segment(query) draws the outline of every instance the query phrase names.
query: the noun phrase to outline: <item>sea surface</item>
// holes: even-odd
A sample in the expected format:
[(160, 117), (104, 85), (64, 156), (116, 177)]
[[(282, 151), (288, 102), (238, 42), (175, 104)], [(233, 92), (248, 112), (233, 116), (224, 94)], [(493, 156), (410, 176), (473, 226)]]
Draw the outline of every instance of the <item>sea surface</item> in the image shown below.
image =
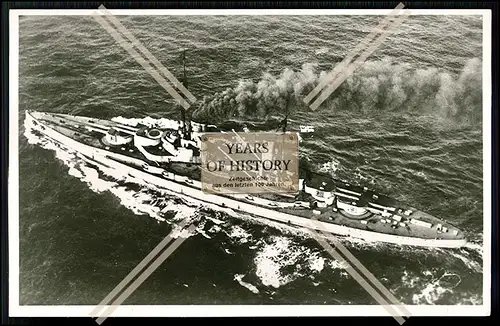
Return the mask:
[[(193, 117), (218, 124), (229, 119), (254, 122), (267, 118), (283, 118), (285, 98), (291, 98), (289, 125), (292, 130), (303, 124), (315, 126), (315, 133), (303, 139), (301, 150), (310, 163), (337, 177), (368, 186), (449, 221), (465, 231), (471, 243), (464, 249), (421, 249), (343, 239), (343, 244), (404, 304), (433, 305), (455, 304), (468, 305), (482, 304), (483, 183), (482, 140), (482, 23), (481, 16), (411, 16), (314, 112), (300, 102), (316, 84), (319, 78), (341, 61), (382, 18), (378, 16), (121, 16), (117, 18), (178, 78), (182, 77), (182, 50), (186, 50), (187, 89), (199, 100)], [(299, 231), (240, 214), (219, 212), (116, 176), (108, 176), (24, 129), (25, 109), (109, 118), (144, 119), (179, 118), (173, 99), (91, 16), (33, 16), (20, 18), (19, 80), (20, 138), (20, 305), (95, 305), (103, 299), (183, 218), (192, 217), (199, 227), (190, 234), (177, 234), (188, 239), (126, 300), (124, 304), (376, 304), (375, 300), (317, 242)]]

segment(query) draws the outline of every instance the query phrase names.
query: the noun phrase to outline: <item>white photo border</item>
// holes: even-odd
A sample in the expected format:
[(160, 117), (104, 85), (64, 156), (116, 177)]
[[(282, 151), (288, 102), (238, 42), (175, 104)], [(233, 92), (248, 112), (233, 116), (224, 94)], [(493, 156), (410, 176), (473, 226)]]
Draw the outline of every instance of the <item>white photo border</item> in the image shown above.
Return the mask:
[[(9, 317), (90, 317), (89, 313), (95, 305), (56, 305), (39, 306), (31, 305), (19, 306), (19, 136), (19, 96), (18, 92), (19, 80), (19, 16), (84, 15), (92, 15), (96, 10), (62, 9), (45, 9), (9, 10), (9, 145), (8, 184), (9, 203), (8, 207), (9, 303)], [(491, 208), (492, 198), (491, 194), (492, 180), (492, 95), (491, 57), (492, 43), (492, 13), (490, 9), (411, 9), (411, 15), (482, 15), (483, 29), (482, 74), (483, 88), (483, 305), (405, 305), (412, 316), (489, 316), (491, 312), (491, 263), (492, 213)], [(117, 308), (112, 317), (202, 317), (297, 316), (389, 316), (385, 308), (378, 305), (134, 305), (122, 305)], [(273, 9), (211, 10), (199, 9), (187, 10), (125, 9), (113, 10), (109, 9), (110, 13), (117, 16), (124, 15), (344, 15), (388, 15), (392, 9), (323, 9), (319, 10), (309, 9)]]

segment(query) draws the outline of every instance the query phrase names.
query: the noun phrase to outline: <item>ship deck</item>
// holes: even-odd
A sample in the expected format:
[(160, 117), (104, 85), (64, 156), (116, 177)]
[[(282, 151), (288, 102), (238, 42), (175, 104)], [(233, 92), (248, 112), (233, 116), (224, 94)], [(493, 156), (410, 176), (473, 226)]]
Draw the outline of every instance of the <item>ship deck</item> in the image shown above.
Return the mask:
[[(318, 207), (313, 209), (303, 208), (297, 208), (271, 207), (253, 202), (244, 198), (236, 199), (255, 205), (298, 216), (358, 229), (375, 232), (400, 236), (430, 239), (440, 239), (455, 240), (464, 238), (464, 234), (459, 231), (456, 235), (451, 232), (457, 228), (441, 220), (398, 201), (387, 196), (377, 194), (376, 203), (384, 206), (395, 207), (404, 210), (408, 209), (412, 210), (411, 218), (432, 223), (431, 228), (407, 223), (408, 217), (403, 215), (403, 220), (407, 225), (403, 227), (398, 224), (396, 228), (391, 227), (392, 223), (382, 223), (381, 219), (386, 219), (379, 214), (369, 213), (359, 218), (350, 217), (346, 214), (341, 213), (341, 210), (335, 211), (330, 207), (324, 208)], [(105, 136), (105, 128), (118, 127), (123, 130), (128, 130), (132, 133), (139, 128), (121, 125), (112, 121), (91, 118), (70, 116), (61, 114), (37, 114), (37, 120), (49, 126), (58, 132), (84, 144), (114, 153), (125, 155), (148, 162), (147, 158), (131, 144), (116, 147), (107, 145), (101, 140)], [(179, 163), (160, 164), (160, 167), (179, 175), (186, 176), (194, 180), (200, 181), (201, 174), (199, 165)], [(252, 196), (271, 201), (290, 203), (297, 201), (308, 201), (309, 195), (301, 193), (296, 196), (288, 194), (252, 194)], [(363, 187), (353, 186), (341, 181), (330, 179), (338, 187), (343, 187), (361, 194), (367, 193), (371, 195), (371, 191), (367, 191)], [(448, 232), (438, 232), (437, 223), (448, 228)], [(98, 125), (107, 127), (99, 129)], [(189, 188), (195, 186), (186, 184)], [(104, 132), (98, 131), (100, 129)]]
[[(438, 219), (419, 211), (413, 212), (414, 216), (419, 214), (422, 219), (425, 215), (426, 220), (433, 220), (434, 222), (431, 228), (408, 224), (404, 227), (398, 225), (395, 229), (391, 228), (391, 224), (381, 222), (382, 218), (380, 215), (372, 214), (364, 219), (352, 219), (340, 213), (340, 209), (337, 213), (330, 208), (326, 209), (318, 208), (316, 210), (320, 211), (321, 215), (317, 215), (308, 209), (281, 208), (277, 210), (287, 213), (321, 221), (358, 229), (375, 232), (400, 236), (433, 239), (444, 239), (451, 240), (464, 238), (463, 234), (454, 235), (451, 231), (444, 233), (439, 233), (436, 224), (441, 223), (447, 225)], [(366, 221), (368, 224), (364, 224), (360, 221)]]

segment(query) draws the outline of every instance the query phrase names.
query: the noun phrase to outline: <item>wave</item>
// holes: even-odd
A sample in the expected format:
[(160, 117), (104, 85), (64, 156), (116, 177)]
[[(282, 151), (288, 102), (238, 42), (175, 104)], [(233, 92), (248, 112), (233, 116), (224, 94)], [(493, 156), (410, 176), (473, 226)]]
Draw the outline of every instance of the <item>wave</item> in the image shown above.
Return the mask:
[[(425, 270), (420, 273), (411, 273), (404, 271), (401, 280), (402, 287), (411, 291), (412, 295), (412, 304), (417, 305), (433, 305), (447, 296), (451, 296), (454, 294), (454, 290), (462, 281), (461, 277), (458, 274), (449, 272), (442, 272), (438, 278), (436, 275), (437, 273), (429, 270)], [(418, 289), (418, 292), (413, 290)]]
[[(120, 199), (120, 204), (129, 209), (136, 215), (147, 215), (155, 219), (159, 222), (167, 222), (171, 223), (186, 219), (186, 218), (195, 220), (198, 216), (199, 205), (180, 202), (177, 198), (160, 196), (150, 189), (143, 187), (138, 190), (128, 186), (131, 184), (137, 184), (141, 186), (146, 186), (143, 182), (119, 171), (102, 166), (94, 166), (86, 162), (79, 157), (77, 153), (47, 138), (36, 135), (28, 126), (25, 130), (24, 135), (27, 139), (29, 144), (35, 144), (45, 149), (50, 150), (55, 152), (56, 157), (60, 160), (69, 168), (68, 173), (86, 183), (89, 188), (96, 193), (110, 192)], [(174, 233), (174, 237), (181, 236), (190, 236), (178, 229), (179, 232)], [(171, 215), (168, 220), (164, 217)]]
[[(366, 62), (359, 68), (323, 103), (322, 107), (339, 111), (360, 112), (366, 114), (384, 112), (395, 112), (427, 114), (457, 122), (474, 124), (482, 122), (482, 62), (478, 57), (467, 60), (460, 74), (455, 74), (436, 68), (415, 68), (408, 64), (395, 62), (391, 59)], [(210, 97), (205, 96), (193, 114), (194, 119), (221, 119), (239, 117), (262, 117), (275, 114), (284, 114), (286, 107), (287, 99), (290, 99), (290, 107), (296, 111), (310, 111), (302, 100), (318, 83), (320, 79), (326, 75), (326, 71), (316, 72), (316, 64), (306, 63), (297, 71), (287, 68), (278, 77), (266, 72), (259, 81), (240, 80), (236, 87), (227, 89)]]
[(254, 259), (254, 263), (256, 267), (255, 273), (263, 285), (269, 287), (278, 288), (291, 282), (301, 277), (308, 276), (321, 272), (326, 266), (332, 269), (345, 269), (347, 266), (333, 259), (326, 259), (319, 253), (296, 243), (290, 237), (276, 236), (272, 236), (268, 241), (261, 241), (259, 250)]
[[(337, 278), (344, 279), (349, 278), (345, 265), (331, 257), (319, 247), (310, 247), (302, 244), (304, 240), (310, 239), (308, 231), (225, 209), (184, 196), (160, 189), (112, 169), (101, 166), (94, 166), (83, 160), (73, 151), (48, 139), (35, 134), (27, 126), (24, 134), (30, 144), (36, 144), (46, 149), (54, 151), (57, 157), (69, 168), (68, 173), (86, 183), (90, 189), (98, 193), (109, 191), (120, 199), (121, 204), (131, 210), (134, 214), (150, 216), (160, 222), (172, 224), (175, 231), (173, 237), (192, 237), (198, 235), (211, 239), (213, 235), (219, 234), (226, 235), (233, 247), (223, 249), (227, 255), (234, 255), (236, 248), (246, 247), (250, 250), (255, 250), (253, 257), (254, 268), (246, 273), (233, 275), (235, 281), (257, 295), (263, 289), (277, 289), (299, 279), (308, 279), (316, 287), (322, 282), (314, 277), (321, 273), (335, 273)], [(394, 254), (409, 252), (416, 254), (445, 256), (450, 263), (451, 258), (462, 261), (468, 269), (480, 273), (481, 267), (477, 260), (479, 245), (468, 248), (472, 253), (462, 249), (456, 252), (439, 249), (434, 250), (413, 248), (402, 248), (381, 243), (369, 242), (351, 238), (338, 238), (354, 250), (369, 250)], [(432, 288), (423, 283), (416, 287), (423, 291), (412, 298), (414, 302), (427, 303), (442, 299), (446, 293), (450, 293), (449, 289), (439, 288), (443, 282), (438, 281), (439, 285), (432, 283)], [(178, 226), (178, 222), (187, 218), (197, 222), (197, 228), (189, 234)], [(235, 217), (252, 225), (259, 225), (263, 228), (258, 229), (236, 225), (230, 217)], [(339, 167), (338, 162), (333, 161), (323, 165), (326, 170), (334, 174)], [(246, 277), (254, 278), (252, 283), (242, 280)], [(463, 303), (481, 300), (472, 299)], [(404, 279), (410, 283), (416, 280)], [(141, 187), (131, 187), (134, 183)], [(261, 232), (257, 235), (252, 233)]]

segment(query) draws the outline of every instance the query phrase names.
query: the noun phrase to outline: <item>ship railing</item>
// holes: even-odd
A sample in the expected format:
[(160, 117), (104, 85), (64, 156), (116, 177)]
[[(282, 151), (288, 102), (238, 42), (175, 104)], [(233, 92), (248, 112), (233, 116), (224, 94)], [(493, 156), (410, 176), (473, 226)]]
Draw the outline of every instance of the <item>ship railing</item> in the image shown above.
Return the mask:
[(135, 132), (138, 130), (140, 129), (138, 128), (126, 125), (119, 123), (118, 123), (114, 126), (118, 127)]
[(338, 192), (334, 192), (333, 194), (339, 197), (349, 198), (350, 199), (358, 201), (359, 199), (360, 198), (356, 197), (342, 193)]
[(108, 134), (107, 133), (107, 130), (100, 129), (93, 127), (89, 126), (85, 126), (85, 130), (86, 129), (91, 132), (98, 132), (104, 135)]
[(373, 213), (381, 215), (385, 217), (386, 215), (387, 217), (387, 214), (391, 215), (391, 214), (385, 211), (380, 210), (375, 208), (370, 207), (366, 207), (367, 209)]
[(389, 207), (381, 205), (375, 203), (369, 202), (369, 205), (371, 205), (380, 209), (382, 209), (386, 210), (391, 211), (391, 212), (396, 210), (397, 209), (393, 207)]
[(361, 196), (362, 194), (357, 192), (346, 189), (345, 188), (337, 187), (337, 190), (354, 195)]

